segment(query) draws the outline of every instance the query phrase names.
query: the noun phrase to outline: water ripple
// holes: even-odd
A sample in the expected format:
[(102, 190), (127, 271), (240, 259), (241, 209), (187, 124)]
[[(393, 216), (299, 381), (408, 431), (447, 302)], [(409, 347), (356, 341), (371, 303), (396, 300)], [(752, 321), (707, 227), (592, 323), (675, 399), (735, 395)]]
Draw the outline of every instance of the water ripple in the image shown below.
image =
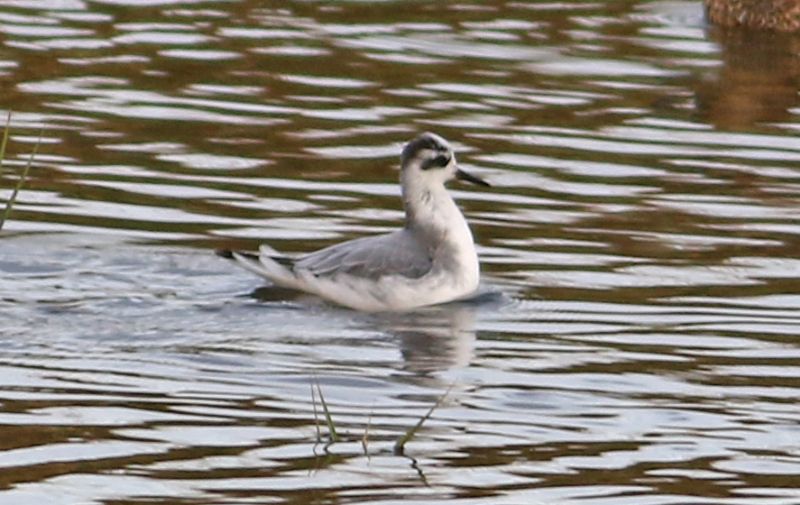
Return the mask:
[[(12, 503), (238, 503), (267, 502), (676, 504), (694, 502), (752, 505), (796, 503), (798, 366), (797, 236), (799, 154), (796, 40), (708, 29), (699, 2), (486, 2), (482, 3), (298, 2), (270, 5), (260, 2), (13, 0), (0, 5), (4, 110), (15, 110), (0, 182), (1, 208), (38, 142), (39, 150), (0, 238), (0, 425), (0, 501)], [(491, 181), (493, 188), (451, 187), (471, 224), (482, 260), (483, 284), (476, 299), (408, 314), (357, 314), (266, 285), (211, 253), (214, 248), (252, 249), (265, 240), (284, 253), (300, 253), (341, 240), (391, 230), (402, 222), (397, 160), (404, 142), (423, 129), (437, 131), (452, 141), (461, 166)], [(393, 445), (438, 402), (438, 406), (399, 455)], [(316, 387), (322, 391), (340, 439), (333, 443)]]

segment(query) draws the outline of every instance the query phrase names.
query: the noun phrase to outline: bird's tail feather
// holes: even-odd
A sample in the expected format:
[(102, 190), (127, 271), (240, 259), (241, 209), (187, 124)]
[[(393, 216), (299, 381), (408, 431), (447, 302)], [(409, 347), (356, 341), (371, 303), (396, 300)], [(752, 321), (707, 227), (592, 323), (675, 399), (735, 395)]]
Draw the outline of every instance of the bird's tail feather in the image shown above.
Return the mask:
[(239, 264), (244, 268), (256, 274), (268, 279), (278, 286), (295, 289), (302, 289), (299, 279), (287, 268), (268, 256), (259, 256), (235, 251), (231, 251), (230, 256)]

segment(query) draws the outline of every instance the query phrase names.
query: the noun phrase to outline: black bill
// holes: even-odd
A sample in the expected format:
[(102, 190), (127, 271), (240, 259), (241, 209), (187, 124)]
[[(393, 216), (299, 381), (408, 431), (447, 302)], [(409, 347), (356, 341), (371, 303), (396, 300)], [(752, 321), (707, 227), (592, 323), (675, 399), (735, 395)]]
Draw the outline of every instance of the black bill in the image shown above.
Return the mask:
[(492, 187), (489, 183), (482, 179), (478, 177), (468, 173), (459, 168), (456, 171), (456, 177), (457, 179), (473, 183), (474, 184), (483, 186), (488, 187)]

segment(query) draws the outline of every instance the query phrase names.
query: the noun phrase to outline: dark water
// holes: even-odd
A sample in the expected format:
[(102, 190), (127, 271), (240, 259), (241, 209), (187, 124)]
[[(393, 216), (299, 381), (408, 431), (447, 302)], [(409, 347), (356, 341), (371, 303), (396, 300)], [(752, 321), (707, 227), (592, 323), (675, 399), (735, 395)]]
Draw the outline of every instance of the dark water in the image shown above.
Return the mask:
[[(0, 240), (0, 502), (9, 504), (430, 503), (689, 504), (800, 504), (800, 287), (800, 127), (798, 38), (709, 31), (699, 2), (262, 2), (19, 0), (0, 3), (0, 109), (14, 111), (0, 197), (6, 199), (41, 131), (40, 150)], [(300, 252), (399, 226), (397, 162), (402, 143), (425, 129), (452, 140), (463, 166), (493, 182), (494, 188), (452, 187), (479, 241), (485, 293), (473, 303), (443, 306), (405, 315), (365, 315), (275, 290), (212, 254), (214, 247), (253, 248), (264, 240), (281, 251)], [(333, 444), (312, 385), (319, 383), (341, 440)], [(439, 399), (441, 403), (399, 455), (392, 447)]]

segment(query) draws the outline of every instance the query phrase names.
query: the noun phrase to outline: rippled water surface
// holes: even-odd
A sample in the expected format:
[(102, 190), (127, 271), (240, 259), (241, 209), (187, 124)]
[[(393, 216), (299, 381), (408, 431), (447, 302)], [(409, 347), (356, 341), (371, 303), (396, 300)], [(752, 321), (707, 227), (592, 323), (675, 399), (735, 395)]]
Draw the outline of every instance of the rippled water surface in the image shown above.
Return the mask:
[[(2, 208), (41, 134), (39, 150), (0, 239), (0, 502), (12, 504), (456, 503), (461, 504), (799, 504), (800, 444), (800, 139), (800, 39), (708, 29), (699, 2), (440, 2), (12, 0), (0, 3), (0, 110), (14, 109), (0, 192)], [(475, 232), (484, 271), (478, 299), (407, 314), (361, 314), (271, 288), (212, 253), (218, 247), (254, 248), (264, 240), (283, 252), (299, 252), (397, 227), (402, 219), (396, 181), (401, 144), (426, 129), (452, 140), (463, 166), (493, 182), (494, 188), (451, 187)], [(315, 384), (319, 385), (339, 437), (333, 441)], [(393, 446), (422, 418), (425, 422), (400, 452)]]

